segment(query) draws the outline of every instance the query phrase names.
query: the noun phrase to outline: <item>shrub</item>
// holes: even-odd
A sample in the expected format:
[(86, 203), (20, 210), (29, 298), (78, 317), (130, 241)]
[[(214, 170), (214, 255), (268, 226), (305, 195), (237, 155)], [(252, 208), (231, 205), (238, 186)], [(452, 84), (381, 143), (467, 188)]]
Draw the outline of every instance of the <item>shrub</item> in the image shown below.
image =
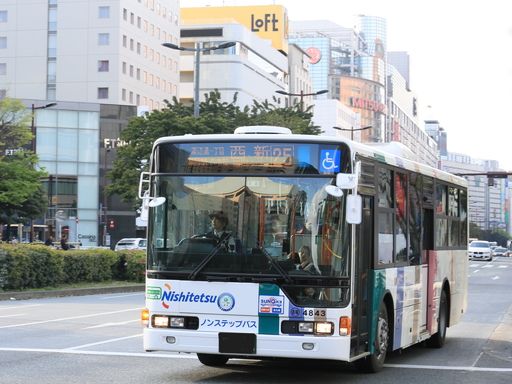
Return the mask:
[(99, 249), (82, 250), (74, 249), (64, 251), (41, 245), (19, 244), (0, 244), (0, 290), (20, 290), (30, 288), (41, 288), (53, 286), (63, 283), (94, 282), (113, 280), (121, 280), (143, 282), (145, 270), (145, 251), (129, 251), (115, 252), (111, 250)]

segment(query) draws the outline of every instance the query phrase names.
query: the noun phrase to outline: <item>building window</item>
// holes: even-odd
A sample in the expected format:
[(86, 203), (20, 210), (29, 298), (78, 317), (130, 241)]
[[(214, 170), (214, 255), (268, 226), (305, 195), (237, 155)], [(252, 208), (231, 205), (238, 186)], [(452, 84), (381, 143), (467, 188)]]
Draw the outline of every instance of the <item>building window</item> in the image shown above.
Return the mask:
[(127, 68), (127, 64), (126, 62), (122, 62), (122, 73), (125, 74), (126, 74)]
[(140, 56), (141, 52), (141, 43), (137, 42), (137, 54), (139, 54)]
[(103, 46), (109, 45), (109, 33), (99, 33), (98, 36), (98, 45), (105, 45)]
[(134, 66), (132, 65), (130, 65), (129, 69), (129, 73), (130, 77), (133, 77), (134, 75)]
[(6, 75), (6, 63), (0, 63), (0, 75)]
[(126, 49), (127, 45), (127, 36), (125, 35), (123, 35), (122, 41), (123, 47), (125, 47)]
[(6, 89), (0, 89), (0, 100), (6, 97)]
[(8, 11), (6, 10), (0, 10), (0, 22), (7, 22), (8, 20)]
[(4, 49), (7, 48), (7, 37), (3, 36), (0, 36), (0, 49)]
[(98, 90), (98, 99), (108, 99), (108, 97), (109, 89), (106, 87), (99, 87)]
[(124, 8), (123, 11), (123, 18), (126, 22), (127, 21), (127, 17), (128, 13), (126, 8)]
[(98, 63), (98, 72), (109, 72), (109, 61), (107, 60), (99, 60)]
[(110, 7), (108, 6), (99, 6), (98, 9), (98, 18), (102, 19), (106, 19), (110, 18)]
[(126, 101), (126, 89), (123, 88), (122, 91), (122, 101)]

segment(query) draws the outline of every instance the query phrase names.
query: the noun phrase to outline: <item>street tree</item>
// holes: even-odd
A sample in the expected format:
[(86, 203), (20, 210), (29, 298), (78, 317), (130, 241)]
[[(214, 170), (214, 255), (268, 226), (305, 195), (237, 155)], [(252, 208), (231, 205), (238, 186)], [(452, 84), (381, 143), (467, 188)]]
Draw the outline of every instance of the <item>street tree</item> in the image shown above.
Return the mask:
[(135, 203), (137, 196), (137, 188), (140, 172), (147, 169), (149, 158), (154, 141), (160, 137), (190, 134), (208, 134), (233, 133), (234, 129), (240, 126), (255, 125), (271, 125), (287, 127), (295, 133), (318, 135), (322, 131), (311, 122), (312, 116), (311, 107), (302, 111), (298, 105), (282, 108), (274, 98), (273, 103), (267, 101), (254, 103), (251, 107), (246, 106), (243, 109), (236, 105), (237, 99), (237, 93), (230, 102), (222, 101), (220, 93), (216, 91), (205, 94), (205, 98), (200, 105), (200, 114), (197, 118), (193, 116), (193, 107), (180, 103), (175, 97), (163, 110), (156, 110), (141, 117), (131, 119), (126, 129), (121, 132), (121, 139), (128, 144), (118, 148), (116, 158), (109, 176), (112, 182), (108, 188), (109, 194), (118, 194), (126, 201)]
[(19, 101), (6, 98), (0, 101), (0, 175), (3, 175), (0, 179), (0, 224), (8, 224), (7, 229), (10, 229), (9, 223), (21, 222), (38, 217), (46, 210), (46, 200), (41, 182), (41, 178), (45, 176), (45, 172), (37, 168), (38, 159), (34, 153), (25, 147), (31, 142), (32, 136), (29, 124), (30, 118), (25, 106)]

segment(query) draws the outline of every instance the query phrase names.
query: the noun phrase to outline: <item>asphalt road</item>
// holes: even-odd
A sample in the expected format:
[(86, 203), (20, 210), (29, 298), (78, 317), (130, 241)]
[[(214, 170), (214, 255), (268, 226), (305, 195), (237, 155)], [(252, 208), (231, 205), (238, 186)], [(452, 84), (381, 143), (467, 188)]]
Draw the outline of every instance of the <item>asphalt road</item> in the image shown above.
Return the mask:
[(225, 368), (210, 368), (201, 365), (193, 354), (147, 353), (142, 350), (142, 332), (139, 315), (144, 303), (144, 292), (119, 293), (25, 300), (0, 301), (0, 384), (30, 383), (66, 384), (81, 383), (93, 384), (100, 383), (278, 383), (317, 382), (330, 383), (444, 383), (512, 383), (512, 258), (495, 258), (492, 262), (470, 261), (469, 278), (469, 308), (461, 323), (449, 329), (445, 347), (439, 350), (418, 345), (390, 355), (382, 372), (372, 375), (358, 373), (351, 367), (340, 363), (295, 360), (265, 361), (231, 360)]

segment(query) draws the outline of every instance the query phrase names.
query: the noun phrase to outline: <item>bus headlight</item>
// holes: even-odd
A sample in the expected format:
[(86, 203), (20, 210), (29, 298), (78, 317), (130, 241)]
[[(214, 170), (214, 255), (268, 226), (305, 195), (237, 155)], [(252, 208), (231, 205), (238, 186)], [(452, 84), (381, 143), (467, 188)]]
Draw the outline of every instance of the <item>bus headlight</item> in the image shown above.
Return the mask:
[(312, 322), (299, 322), (298, 325), (298, 332), (301, 333), (313, 333), (314, 331), (314, 323)]
[(171, 317), (170, 320), (170, 327), (173, 328), (184, 328), (185, 326), (185, 318), (183, 317)]
[(169, 318), (168, 316), (160, 315), (155, 315), (154, 314), (152, 323), (153, 327), (160, 328), (168, 328), (169, 326)]
[(333, 333), (333, 323), (329, 322), (315, 322), (315, 334), (332, 335)]

